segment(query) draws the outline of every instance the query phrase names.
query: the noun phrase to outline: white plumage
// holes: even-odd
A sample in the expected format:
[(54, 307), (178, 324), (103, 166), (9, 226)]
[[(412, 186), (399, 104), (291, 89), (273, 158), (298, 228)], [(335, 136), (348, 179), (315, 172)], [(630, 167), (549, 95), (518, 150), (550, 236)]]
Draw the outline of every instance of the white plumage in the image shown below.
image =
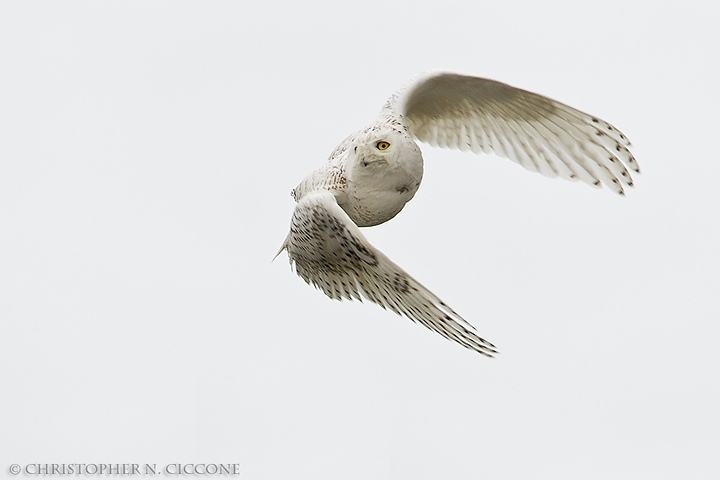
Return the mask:
[(624, 194), (623, 186), (633, 186), (628, 168), (640, 172), (637, 163), (627, 147), (630, 143), (624, 135), (609, 123), (546, 97), (491, 80), (445, 72), (433, 72), (422, 76), (391, 96), (376, 121), (344, 140), (331, 155), (327, 163), (304, 179), (291, 193), (297, 202), (288, 236), (279, 251), (285, 250), (298, 275), (334, 299), (368, 299), (424, 325), (445, 337), (486, 356), (496, 353), (494, 346), (478, 336), (470, 324), (368, 242), (358, 228), (380, 224), (394, 217), (416, 193), (423, 175), (423, 157), (414, 138), (438, 146), (496, 154), (510, 159), (527, 169), (551, 177), (577, 179), (594, 186), (606, 185), (618, 194)]

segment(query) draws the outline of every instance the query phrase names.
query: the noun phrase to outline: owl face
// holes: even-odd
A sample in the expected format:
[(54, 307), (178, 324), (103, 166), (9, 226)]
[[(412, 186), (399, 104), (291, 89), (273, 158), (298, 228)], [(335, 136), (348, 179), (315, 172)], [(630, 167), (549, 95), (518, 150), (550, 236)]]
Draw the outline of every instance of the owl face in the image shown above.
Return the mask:
[(359, 170), (368, 170), (368, 173), (381, 169), (387, 169), (394, 170), (406, 163), (421, 161), (420, 150), (412, 139), (405, 133), (387, 127), (372, 129), (357, 134), (349, 153), (349, 163)]

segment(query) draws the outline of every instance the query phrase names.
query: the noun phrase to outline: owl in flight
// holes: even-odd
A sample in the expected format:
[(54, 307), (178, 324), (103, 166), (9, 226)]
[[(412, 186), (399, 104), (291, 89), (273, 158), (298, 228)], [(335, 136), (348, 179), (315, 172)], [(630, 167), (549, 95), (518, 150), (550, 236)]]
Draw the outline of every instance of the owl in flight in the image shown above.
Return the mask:
[(639, 173), (638, 165), (628, 148), (630, 142), (622, 132), (603, 120), (546, 97), (491, 80), (448, 72), (432, 72), (421, 76), (390, 97), (375, 121), (348, 137), (332, 152), (327, 163), (307, 176), (291, 193), (296, 202), (289, 233), (277, 254), (285, 250), (298, 275), (333, 299), (367, 299), (423, 325), (458, 344), (487, 356), (497, 353), (493, 344), (481, 338), (466, 320), (367, 241), (359, 228), (381, 224), (396, 216), (418, 191), (423, 175), (423, 157), (416, 140), (439, 146), (497, 154), (545, 176), (579, 180), (593, 186), (604, 185), (624, 196), (623, 186), (634, 186), (628, 168)]

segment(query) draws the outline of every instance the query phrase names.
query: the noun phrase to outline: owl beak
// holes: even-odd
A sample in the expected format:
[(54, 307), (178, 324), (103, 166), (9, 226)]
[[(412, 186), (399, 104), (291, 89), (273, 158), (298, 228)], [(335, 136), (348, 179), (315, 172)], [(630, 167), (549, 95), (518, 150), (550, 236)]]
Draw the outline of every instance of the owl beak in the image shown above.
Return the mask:
[(386, 159), (381, 157), (375, 156), (373, 156), (375, 155), (364, 158), (362, 164), (366, 167), (372, 164), (386, 164), (388, 163)]

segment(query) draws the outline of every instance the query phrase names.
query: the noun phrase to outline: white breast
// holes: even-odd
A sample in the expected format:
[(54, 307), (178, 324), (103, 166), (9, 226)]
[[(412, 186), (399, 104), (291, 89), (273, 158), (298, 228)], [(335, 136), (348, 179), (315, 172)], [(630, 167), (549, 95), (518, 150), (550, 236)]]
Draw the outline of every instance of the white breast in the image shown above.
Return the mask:
[(409, 142), (400, 142), (398, 138), (392, 139), (398, 143), (394, 152), (382, 156), (373, 151), (374, 145), (361, 145), (349, 152), (346, 171), (347, 181), (347, 199), (345, 204), (341, 206), (358, 226), (371, 226), (383, 223), (398, 214), (417, 191), (421, 182), (423, 173), (423, 160), (419, 147), (408, 137)]

